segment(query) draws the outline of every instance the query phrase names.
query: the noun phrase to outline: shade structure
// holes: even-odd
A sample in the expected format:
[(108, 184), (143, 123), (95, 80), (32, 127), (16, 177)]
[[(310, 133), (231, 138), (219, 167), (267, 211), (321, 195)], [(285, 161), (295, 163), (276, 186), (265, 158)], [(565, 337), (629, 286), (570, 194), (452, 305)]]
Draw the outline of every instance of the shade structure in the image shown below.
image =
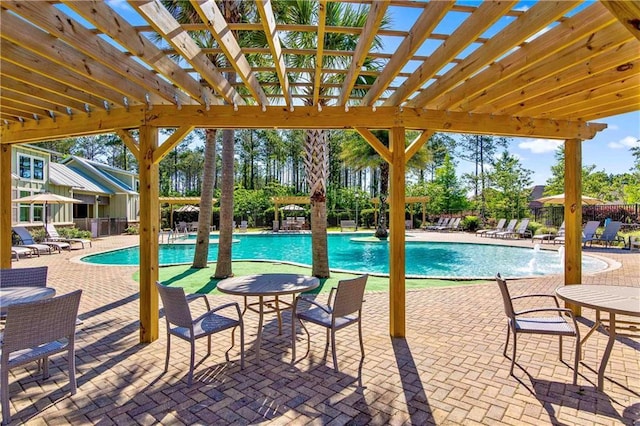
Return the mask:
[[(558, 204), (565, 204), (565, 194), (563, 193), (561, 194), (553, 195), (539, 198), (534, 201), (545, 203)], [(604, 204), (604, 201), (591, 197), (586, 196), (582, 195), (582, 205), (593, 205)]]
[(290, 205), (286, 205), (280, 208), (280, 210), (285, 211), (303, 211), (304, 209), (303, 207), (293, 204), (288, 204)]
[(26, 204), (42, 204), (44, 212), (43, 219), (45, 226), (47, 222), (47, 204), (67, 204), (82, 203), (82, 201), (74, 198), (67, 197), (60, 195), (47, 192), (43, 192), (45, 193), (40, 193), (11, 200), (15, 203)]
[(177, 212), (199, 212), (200, 210), (201, 209), (197, 206), (189, 205), (184, 205), (175, 210)]

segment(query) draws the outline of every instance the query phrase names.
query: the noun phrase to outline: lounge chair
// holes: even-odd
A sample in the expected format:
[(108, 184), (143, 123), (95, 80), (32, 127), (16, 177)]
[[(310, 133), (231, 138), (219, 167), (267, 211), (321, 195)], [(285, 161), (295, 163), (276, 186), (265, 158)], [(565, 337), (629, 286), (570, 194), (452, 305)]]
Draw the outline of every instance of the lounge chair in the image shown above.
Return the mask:
[(532, 237), (532, 243), (536, 240), (540, 240), (540, 242), (549, 241), (553, 240), (558, 237), (564, 235), (565, 221), (563, 221), (557, 233), (546, 233), (534, 235)]
[(446, 229), (449, 225), (451, 222), (452, 224), (455, 219), (453, 218), (446, 218), (442, 221), (441, 225), (436, 225), (427, 227), (427, 230), (437, 230), (435, 231)]
[(517, 228), (510, 232), (505, 231), (501, 233), (495, 235), (504, 238), (524, 238), (532, 236), (531, 231), (527, 229), (530, 221), (528, 218), (524, 218), (517, 227)]
[(248, 224), (248, 222), (243, 220), (244, 221), (241, 221), (239, 228), (240, 232), (243, 233), (247, 232)]
[(510, 234), (510, 233), (514, 232), (517, 223), (517, 219), (513, 219), (511, 220), (510, 220), (506, 228), (502, 231), (493, 232), (491, 231), (485, 233), (486, 236), (495, 238), (496, 237), (501, 237), (504, 235)]
[[(582, 233), (582, 241), (583, 245), (585, 244), (593, 238), (600, 224), (600, 221), (589, 221), (584, 227)], [(564, 244), (566, 235), (562, 235), (554, 239), (554, 244), (559, 243)]]
[(460, 225), (462, 219), (463, 218), (459, 217), (451, 221), (447, 227), (442, 229), (439, 229), (439, 231), (448, 231), (446, 232), (461, 230)]
[(506, 220), (507, 219), (503, 218), (501, 220), (500, 218), (495, 228), (489, 229), (485, 229), (477, 230), (476, 232), (476, 236), (483, 236), (485, 233), (493, 231), (496, 232), (501, 232), (504, 228), (505, 222), (506, 224)]
[(618, 221), (610, 221), (606, 226), (602, 234), (601, 235), (597, 235), (586, 241), (584, 241), (584, 244), (589, 243), (590, 247), (594, 242), (604, 243), (606, 248), (615, 242), (619, 242), (626, 243), (623, 237), (617, 235), (617, 234), (621, 227), (622, 223)]
[(91, 240), (79, 238), (65, 238), (60, 236), (53, 224), (46, 224), (46, 232), (48, 236), (47, 242), (63, 242), (71, 244), (71, 245), (76, 244), (81, 244), (83, 249), (85, 248), (85, 244), (89, 244), (90, 248), (92, 244)]
[(37, 250), (40, 254), (44, 252), (51, 254), (53, 248), (59, 252), (64, 248), (70, 250), (70, 244), (65, 242), (54, 242), (52, 241), (41, 244), (36, 243), (29, 232), (25, 227), (16, 226), (12, 228), (12, 229), (20, 239), (22, 243), (21, 246), (28, 247)]
[(35, 255), (36, 253), (39, 257), (39, 252), (27, 247), (17, 246), (12, 246), (11, 248), (11, 252), (13, 256), (15, 256), (16, 261), (19, 261), (19, 258), (21, 255), (27, 257), (25, 256), (32, 257), (34, 253)]
[(436, 223), (431, 225), (423, 225), (422, 228), (424, 230), (428, 230), (434, 227), (441, 226), (446, 218), (444, 217), (440, 217)]

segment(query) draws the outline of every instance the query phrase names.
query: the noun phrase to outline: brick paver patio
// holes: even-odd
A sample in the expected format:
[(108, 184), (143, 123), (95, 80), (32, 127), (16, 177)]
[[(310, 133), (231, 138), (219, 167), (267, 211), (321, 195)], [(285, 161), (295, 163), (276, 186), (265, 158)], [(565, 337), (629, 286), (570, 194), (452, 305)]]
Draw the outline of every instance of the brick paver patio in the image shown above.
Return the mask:
[[(506, 327), (499, 291), (495, 283), (407, 292), (407, 339), (390, 339), (388, 331), (388, 294), (367, 292), (363, 321), (366, 358), (359, 367), (359, 345), (351, 343), (354, 329), (337, 333), (338, 360), (342, 372), (334, 374), (330, 354), (325, 353), (324, 330), (311, 325), (312, 341), (310, 354), (291, 368), (289, 327), (278, 337), (276, 319), (268, 316), (262, 348), (262, 366), (255, 365), (253, 348), (258, 316), (249, 312), (245, 318), (247, 359), (245, 369), (240, 371), (238, 346), (231, 351), (231, 363), (224, 363), (224, 353), (230, 342), (228, 333), (215, 335), (212, 355), (196, 366), (193, 387), (185, 385), (188, 368), (188, 343), (174, 340), (170, 370), (163, 374), (166, 337), (163, 319), (160, 326), (160, 339), (149, 345), (140, 344), (138, 326), (139, 303), (137, 283), (131, 278), (136, 267), (112, 267), (88, 265), (72, 260), (81, 255), (137, 243), (137, 236), (119, 236), (95, 240), (93, 248), (14, 262), (13, 267), (48, 265), (50, 283), (60, 295), (77, 288), (84, 289), (80, 308), (82, 323), (77, 329), (77, 395), (70, 396), (65, 361), (59, 357), (53, 359), (50, 379), (43, 381), (34, 364), (10, 371), (11, 409), (14, 423), (43, 424), (333, 424), (414, 424), (418, 425), (529, 424), (603, 425), (640, 423), (640, 344), (637, 339), (617, 338), (606, 374), (603, 393), (595, 390), (598, 363), (606, 346), (606, 336), (597, 332), (587, 343), (577, 387), (572, 385), (571, 354), (573, 342), (566, 341), (564, 362), (558, 361), (558, 339), (541, 336), (520, 337), (515, 378), (509, 375), (510, 360), (502, 356)], [(621, 265), (605, 272), (584, 277), (584, 283), (640, 286), (640, 253), (614, 249), (586, 249)], [(511, 281), (512, 292), (551, 292), (564, 281), (561, 276)], [(488, 241), (467, 235), (415, 232), (416, 238)], [(580, 326), (584, 335), (594, 318), (594, 312), (584, 308)], [(215, 304), (238, 300), (228, 296), (217, 296), (211, 300)], [(198, 343), (197, 361), (206, 354), (206, 342)], [(305, 335), (300, 333), (300, 358), (305, 352)], [(532, 246), (528, 240), (518, 244)]]

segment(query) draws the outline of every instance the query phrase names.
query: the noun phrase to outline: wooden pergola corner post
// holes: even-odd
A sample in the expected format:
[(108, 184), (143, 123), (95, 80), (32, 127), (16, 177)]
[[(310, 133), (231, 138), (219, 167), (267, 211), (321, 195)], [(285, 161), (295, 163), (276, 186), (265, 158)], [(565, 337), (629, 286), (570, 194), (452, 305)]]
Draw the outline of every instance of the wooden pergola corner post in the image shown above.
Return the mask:
[(390, 132), (390, 144), (392, 159), (390, 170), (390, 212), (389, 271), (390, 287), (389, 291), (390, 309), (390, 336), (395, 337), (405, 337), (406, 333), (405, 278), (405, 203), (405, 129), (401, 127), (393, 127)]
[(12, 186), (11, 175), (11, 145), (4, 144), (0, 146), (0, 268), (6, 269), (11, 267), (11, 243), (12, 239), (11, 220), (11, 190)]
[[(582, 187), (581, 177), (582, 139), (567, 139), (565, 143), (565, 207), (564, 211), (565, 229), (564, 285), (571, 285), (580, 284), (582, 277), (581, 259), (582, 251), (582, 201), (581, 199)], [(568, 303), (565, 305), (576, 315), (581, 315), (581, 307)]]
[(140, 197), (140, 284), (140, 342), (149, 343), (159, 339), (159, 312), (158, 293), (155, 287), (155, 283), (158, 279), (158, 267), (159, 263), (158, 250), (159, 214), (159, 168), (158, 163), (154, 161), (154, 154), (158, 146), (158, 128), (146, 125), (140, 126), (139, 139), (140, 152), (139, 165)]

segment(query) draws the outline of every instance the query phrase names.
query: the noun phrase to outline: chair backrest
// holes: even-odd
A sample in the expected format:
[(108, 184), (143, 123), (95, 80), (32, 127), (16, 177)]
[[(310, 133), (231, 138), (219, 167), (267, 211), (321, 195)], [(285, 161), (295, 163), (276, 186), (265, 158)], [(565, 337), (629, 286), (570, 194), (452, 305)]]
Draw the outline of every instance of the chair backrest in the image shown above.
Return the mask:
[(501, 230), (504, 228), (506, 222), (506, 218), (500, 218), (498, 222), (495, 229), (500, 231)]
[(510, 220), (505, 230), (507, 232), (513, 232), (517, 223), (517, 219), (513, 219), (511, 220)]
[(47, 283), (48, 266), (43, 266), (41, 267), (20, 268), (0, 269), (0, 287), (22, 286), (27, 287), (46, 287)]
[(60, 236), (56, 229), (54, 225), (49, 223), (47, 224), (46, 225), (46, 232), (50, 237), (55, 238), (59, 238)]
[(608, 223), (600, 237), (601, 240), (610, 241), (614, 240), (616, 238), (617, 234), (621, 227), (622, 223), (618, 221), (612, 221)]
[(459, 218), (455, 218), (450, 224), (449, 227), (454, 229), (458, 227), (460, 223), (462, 218), (458, 217)]
[(338, 285), (333, 304), (333, 311), (334, 317), (340, 317), (351, 314), (360, 310), (362, 305), (364, 292), (368, 276), (366, 274), (356, 278), (347, 280), (341, 280)]
[(444, 219), (441, 225), (439, 225), (444, 227), (448, 225), (451, 220), (452, 222), (453, 218), (444, 218)]
[(245, 227), (245, 229), (248, 225), (248, 221), (242, 220), (240, 224), (240, 227)]
[(65, 338), (73, 340), (82, 289), (70, 293), (49, 299), (19, 304), (15, 304), (7, 306), (7, 313), (3, 339), (3, 357), (10, 352), (34, 347), (57, 340)]
[(159, 282), (156, 282), (156, 286), (160, 295), (163, 304), (165, 316), (167, 323), (173, 324), (180, 327), (191, 327), (193, 321), (188, 303), (185, 294), (184, 289), (180, 287), (168, 287), (163, 285)]
[(526, 218), (520, 222), (520, 223), (517, 230), (518, 233), (523, 233), (526, 231), (530, 221), (530, 219)]
[(496, 276), (496, 280), (500, 289), (501, 294), (503, 299), (504, 310), (507, 317), (514, 319), (515, 315), (511, 298), (507, 285), (506, 280), (502, 279), (501, 275), (498, 273)]
[(596, 231), (600, 224), (600, 222), (598, 221), (589, 221), (585, 226), (582, 233), (583, 238), (587, 240), (592, 239)]
[(28, 230), (24, 227), (16, 226), (17, 227), (12, 227), (12, 229), (18, 236), (24, 245), (25, 244), (35, 244), (35, 242), (32, 237)]

